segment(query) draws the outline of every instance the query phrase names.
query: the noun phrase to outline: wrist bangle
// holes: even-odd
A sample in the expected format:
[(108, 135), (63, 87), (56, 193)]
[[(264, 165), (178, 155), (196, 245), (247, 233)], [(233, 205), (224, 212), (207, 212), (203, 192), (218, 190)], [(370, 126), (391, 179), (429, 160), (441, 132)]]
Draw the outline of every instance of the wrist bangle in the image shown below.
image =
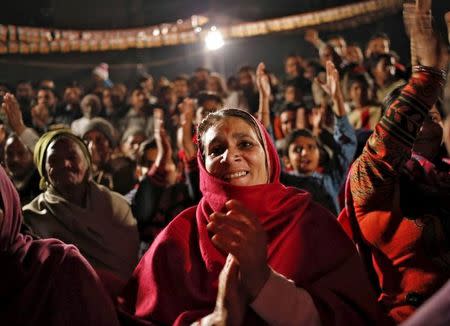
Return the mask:
[(421, 65), (417, 65), (412, 67), (412, 71), (413, 73), (422, 72), (430, 74), (441, 79), (442, 79), (445, 83), (447, 74), (446, 70), (442, 69), (439, 69), (431, 67)]

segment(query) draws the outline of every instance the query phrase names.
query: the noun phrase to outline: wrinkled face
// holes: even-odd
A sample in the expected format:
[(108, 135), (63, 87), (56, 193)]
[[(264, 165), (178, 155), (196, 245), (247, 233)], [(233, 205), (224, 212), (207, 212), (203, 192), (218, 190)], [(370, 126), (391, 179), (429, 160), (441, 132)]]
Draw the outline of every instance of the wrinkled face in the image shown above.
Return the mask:
[(299, 136), (289, 145), (288, 152), (288, 158), (292, 166), (296, 172), (307, 174), (311, 174), (317, 170), (319, 166), (320, 152), (315, 139), (308, 137), (303, 136)]
[(143, 91), (141, 90), (134, 90), (131, 97), (131, 106), (138, 110), (143, 109), (146, 103), (146, 97)]
[(281, 130), (283, 134), (283, 136), (286, 136), (294, 129), (296, 120), (296, 116), (295, 112), (291, 111), (285, 111), (280, 114), (280, 116)]
[(347, 61), (351, 63), (361, 64), (362, 63), (364, 59), (362, 51), (360, 47), (352, 45), (347, 47), (346, 54)]
[(96, 130), (92, 130), (84, 135), (83, 139), (87, 146), (90, 154), (92, 162), (95, 166), (100, 167), (104, 165), (109, 160), (112, 150), (109, 142), (106, 136), (102, 133)]
[(439, 153), (440, 149), (443, 139), (443, 126), (442, 117), (434, 105), (433, 108), (429, 111), (428, 116), (425, 120), (418, 134), (413, 146), (413, 151), (420, 154), (430, 160), (434, 160)]
[(136, 160), (138, 156), (140, 144), (145, 141), (146, 138), (145, 135), (137, 134), (138, 135), (133, 135), (128, 137), (125, 141), (126, 142), (122, 143), (121, 149), (124, 155), (128, 157), (134, 161), (136, 161)]
[(299, 63), (296, 57), (288, 57), (285, 62), (285, 72), (288, 76), (293, 77), (295, 77), (299, 75)]
[(366, 57), (369, 57), (376, 54), (382, 54), (389, 53), (390, 50), (389, 41), (383, 38), (378, 38), (371, 40), (367, 46), (366, 51)]
[(65, 189), (69, 187), (78, 186), (87, 180), (86, 176), (88, 169), (88, 163), (80, 147), (71, 139), (62, 137), (50, 143), (46, 152), (46, 159), (45, 168), (48, 182), (58, 189)]
[(188, 97), (189, 93), (189, 89), (188, 84), (186, 80), (176, 80), (174, 83), (174, 90), (177, 97), (178, 98), (183, 98)]
[(250, 125), (241, 118), (233, 117), (228, 117), (221, 120), (207, 130), (202, 137), (202, 142), (204, 146), (205, 167), (210, 174), (226, 182), (239, 186), (249, 186), (268, 183), (269, 178), (266, 163), (266, 156), (263, 147), (259, 141), (256, 133)]
[(24, 144), (16, 137), (11, 137), (6, 141), (5, 150), (5, 164), (13, 178), (17, 178), (20, 179), (25, 176), (32, 171), (33, 167), (33, 159), (32, 154)]
[(53, 107), (56, 103), (56, 99), (54, 95), (51, 91), (42, 89), (38, 91), (37, 99), (37, 103), (40, 105), (44, 105), (48, 108), (49, 108)]
[(16, 97), (18, 100), (25, 99), (31, 100), (33, 96), (33, 90), (32, 86), (28, 83), (22, 83), (18, 85), (17, 84), (16, 93)]

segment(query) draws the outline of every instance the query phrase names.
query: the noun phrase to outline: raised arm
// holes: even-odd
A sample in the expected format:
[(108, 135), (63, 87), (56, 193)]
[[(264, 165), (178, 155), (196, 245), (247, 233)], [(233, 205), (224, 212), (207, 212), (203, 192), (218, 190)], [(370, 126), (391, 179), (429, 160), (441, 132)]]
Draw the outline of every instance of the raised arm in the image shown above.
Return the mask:
[(416, 55), (421, 65), (413, 67), (413, 75), (398, 97), (386, 109), (385, 113), (375, 129), (360, 157), (353, 165), (350, 177), (350, 184), (357, 215), (371, 210), (392, 209), (392, 196), (394, 192), (395, 181), (400, 171), (410, 157), (413, 146), (428, 112), (436, 101), (441, 91), (445, 81), (445, 73), (442, 69), (446, 66), (447, 55), (442, 49), (441, 45), (431, 30), (423, 28), (424, 24), (420, 23), (421, 15), (417, 16), (411, 30), (416, 39)]

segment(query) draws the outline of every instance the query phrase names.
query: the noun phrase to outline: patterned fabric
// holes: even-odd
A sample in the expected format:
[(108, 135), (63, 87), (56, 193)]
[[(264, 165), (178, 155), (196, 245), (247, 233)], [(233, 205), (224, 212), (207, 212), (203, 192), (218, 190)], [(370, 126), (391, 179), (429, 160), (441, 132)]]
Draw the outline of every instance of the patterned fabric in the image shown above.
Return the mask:
[[(353, 201), (353, 206), (347, 209), (347, 214), (354, 211), (363, 241), (369, 246), (372, 256), (373, 267), (377, 275), (381, 292), (379, 300), (394, 321), (399, 322), (407, 318), (421, 302), (433, 294), (449, 277), (449, 270), (436, 263), (433, 257), (444, 257), (449, 254), (448, 247), (444, 246), (442, 217), (428, 214), (414, 219), (408, 218), (402, 208), (402, 195), (406, 191), (400, 182), (401, 172), (410, 158), (413, 145), (428, 112), (437, 99), (442, 81), (435, 75), (425, 72), (414, 74), (399, 96), (386, 111), (369, 140), (362, 154), (352, 167), (349, 179), (351, 194), (347, 201), (347, 205)], [(433, 240), (433, 246), (426, 245), (426, 238)]]

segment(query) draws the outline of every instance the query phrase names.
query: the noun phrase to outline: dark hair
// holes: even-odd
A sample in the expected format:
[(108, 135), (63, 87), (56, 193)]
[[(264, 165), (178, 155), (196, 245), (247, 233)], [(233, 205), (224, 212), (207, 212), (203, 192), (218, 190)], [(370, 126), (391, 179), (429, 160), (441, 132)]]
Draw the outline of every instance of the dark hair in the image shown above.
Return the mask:
[(202, 91), (198, 94), (197, 99), (199, 108), (200, 107), (204, 106), (204, 103), (209, 100), (214, 101), (220, 104), (221, 107), (223, 103), (223, 102), (222, 98), (216, 93), (214, 92), (206, 91)]
[(201, 121), (198, 127), (197, 132), (197, 140), (201, 151), (204, 156), (204, 149), (202, 140), (202, 136), (207, 132), (207, 130), (218, 122), (228, 118), (234, 117), (239, 118), (245, 121), (255, 132), (261, 145), (264, 147), (263, 137), (261, 133), (258, 125), (254, 118), (247, 112), (239, 109), (221, 109), (221, 110), (208, 114), (208, 116)]
[(246, 73), (255, 74), (255, 70), (250, 66), (241, 66), (238, 71), (239, 75), (241, 73)]
[(380, 54), (375, 54), (371, 56), (370, 57), (368, 60), (368, 70), (371, 75), (372, 75), (372, 70), (376, 68), (377, 65), (380, 61), (385, 60), (389, 63), (390, 63), (393, 58), (395, 58), (392, 54), (388, 53), (382, 53)]
[(315, 140), (316, 144), (318, 144), (318, 142), (316, 138), (309, 129), (296, 129), (291, 132), (285, 139), (285, 145), (283, 149), (283, 154), (288, 157), (289, 150), (289, 146), (299, 137), (303, 137), (310, 138)]
[(199, 67), (195, 69), (195, 72), (207, 72), (209, 75), (211, 71), (207, 68), (205, 67)]
[(373, 34), (369, 40), (369, 42), (373, 41), (373, 40), (381, 38), (382, 39), (387, 40), (390, 44), (390, 39), (388, 35), (387, 34), (382, 32), (378, 32), (378, 33)]
[(177, 75), (179, 76), (175, 77), (174, 82), (179, 81), (185, 81), (187, 84), (189, 81), (189, 77), (186, 75)]

